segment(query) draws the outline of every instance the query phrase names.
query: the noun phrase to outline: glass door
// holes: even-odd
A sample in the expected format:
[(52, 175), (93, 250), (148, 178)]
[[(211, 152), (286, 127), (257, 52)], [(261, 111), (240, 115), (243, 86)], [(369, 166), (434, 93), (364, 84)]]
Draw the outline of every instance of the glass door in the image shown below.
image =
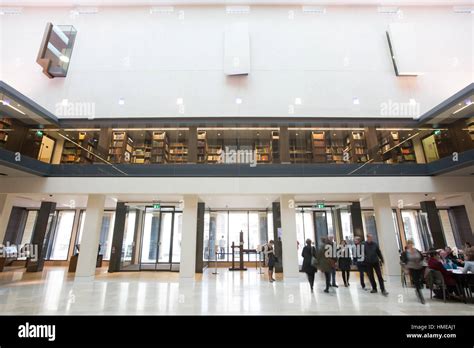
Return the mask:
[(143, 222), (141, 243), (140, 264), (139, 266), (140, 270), (155, 270), (178, 271), (179, 267), (181, 250), (182, 212), (176, 212), (173, 207), (162, 207), (159, 209), (148, 207), (145, 210)]

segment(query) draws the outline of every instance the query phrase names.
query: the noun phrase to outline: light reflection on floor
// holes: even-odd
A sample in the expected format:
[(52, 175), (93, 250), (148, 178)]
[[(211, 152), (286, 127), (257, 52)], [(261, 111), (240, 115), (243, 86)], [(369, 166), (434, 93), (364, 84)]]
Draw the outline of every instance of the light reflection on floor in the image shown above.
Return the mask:
[(371, 294), (361, 289), (354, 274), (350, 287), (341, 286), (343, 280), (339, 279), (339, 289), (332, 289), (329, 294), (323, 293), (324, 277), (321, 273), (316, 274), (315, 292), (311, 294), (304, 273), (297, 279), (283, 281), (279, 274), (275, 283), (268, 283), (266, 276), (253, 269), (243, 272), (230, 272), (225, 269), (219, 269), (219, 274), (213, 275), (211, 269), (196, 277), (196, 281), (180, 280), (178, 273), (164, 272), (137, 272), (107, 273), (106, 269), (99, 270), (94, 281), (75, 282), (73, 274), (68, 274), (66, 267), (46, 267), (43, 273), (26, 273), (20, 269), (0, 273), (0, 314), (152, 314), (176, 314), (233, 315), (242, 314), (299, 315), (338, 314), (355, 315), (362, 314), (387, 315), (392, 314), (409, 315), (413, 314), (440, 315), (473, 315), (474, 305), (452, 302), (446, 304), (438, 300), (429, 300), (429, 290), (424, 290), (427, 305), (421, 305), (416, 299), (413, 289), (402, 288), (399, 277), (388, 278), (386, 286), (390, 293), (389, 297), (384, 297), (380, 294)]

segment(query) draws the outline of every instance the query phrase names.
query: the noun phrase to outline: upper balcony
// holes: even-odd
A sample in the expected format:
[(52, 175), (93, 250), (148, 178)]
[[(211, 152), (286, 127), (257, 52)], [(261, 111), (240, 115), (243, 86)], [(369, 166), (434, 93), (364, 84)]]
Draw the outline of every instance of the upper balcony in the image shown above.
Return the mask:
[(367, 176), (396, 175), (436, 175), (462, 170), (470, 173), (474, 162), (474, 123), (471, 86), (416, 121), (389, 119), (335, 119), (330, 121), (318, 119), (219, 119), (157, 119), (117, 120), (59, 120), (36, 104), (7, 85), (2, 84), (0, 111), (0, 154), (1, 172), (8, 174), (8, 168), (43, 176), (254, 176), (336, 176), (359, 175)]

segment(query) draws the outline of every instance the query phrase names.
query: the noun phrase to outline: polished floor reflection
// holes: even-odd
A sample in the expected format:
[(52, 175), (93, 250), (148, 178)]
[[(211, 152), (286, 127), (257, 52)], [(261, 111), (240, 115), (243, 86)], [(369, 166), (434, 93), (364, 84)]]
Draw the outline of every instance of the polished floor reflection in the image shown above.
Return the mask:
[(74, 281), (74, 274), (68, 274), (66, 267), (48, 267), (41, 273), (25, 273), (22, 269), (0, 273), (0, 313), (4, 315), (13, 314), (129, 314), (133, 315), (150, 314), (205, 314), (233, 315), (244, 314), (293, 315), (297, 314), (316, 315), (321, 314), (372, 315), (472, 315), (474, 308), (472, 304), (455, 303), (429, 299), (429, 291), (425, 290), (426, 305), (422, 305), (417, 301), (413, 289), (406, 289), (401, 286), (399, 277), (388, 278), (386, 286), (390, 293), (388, 297), (384, 297), (380, 294), (371, 294), (359, 288), (354, 276), (350, 288), (340, 287), (327, 294), (322, 291), (324, 282), (322, 274), (317, 273), (315, 291), (311, 293), (304, 274), (300, 274), (300, 279), (285, 281), (278, 277), (276, 283), (268, 283), (265, 275), (252, 268), (245, 272), (230, 272), (225, 269), (218, 269), (219, 275), (213, 275), (211, 270), (197, 276), (196, 281), (180, 280), (178, 273), (162, 272), (127, 272), (108, 274), (105, 268), (99, 270), (94, 281)]

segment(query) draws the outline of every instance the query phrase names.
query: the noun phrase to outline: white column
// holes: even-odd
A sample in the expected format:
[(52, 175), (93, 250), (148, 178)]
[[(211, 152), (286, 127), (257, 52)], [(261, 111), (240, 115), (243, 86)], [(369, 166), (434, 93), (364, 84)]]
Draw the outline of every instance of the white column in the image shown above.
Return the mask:
[(379, 244), (384, 258), (384, 273), (389, 276), (400, 275), (401, 270), (400, 265), (396, 233), (395, 226), (393, 221), (391, 203), (389, 194), (372, 194), (372, 199), (375, 215), (376, 225)]
[(282, 248), (283, 268), (284, 278), (295, 278), (299, 277), (298, 256), (296, 230), (296, 217), (294, 196), (288, 195), (282, 195), (280, 199), (282, 233)]
[(196, 260), (196, 251), (197, 229), (197, 215), (198, 197), (194, 195), (186, 195), (184, 198), (184, 205), (182, 221), (181, 253), (180, 260), (180, 278), (189, 278), (193, 279), (195, 274)]
[(469, 221), (471, 229), (471, 231), (474, 235), (474, 193), (467, 193), (463, 195), (463, 201), (466, 211)]
[(85, 213), (84, 228), (81, 240), (78, 262), (76, 270), (75, 278), (83, 280), (93, 280), (95, 275), (96, 266), (98, 251), (98, 247), (100, 239), (100, 233), (104, 208), (105, 202), (105, 196), (93, 194), (88, 196), (86, 212)]
[(3, 239), (4, 239), (7, 227), (11, 213), (13, 205), (13, 199), (14, 197), (10, 194), (0, 194), (0, 243), (3, 243)]

